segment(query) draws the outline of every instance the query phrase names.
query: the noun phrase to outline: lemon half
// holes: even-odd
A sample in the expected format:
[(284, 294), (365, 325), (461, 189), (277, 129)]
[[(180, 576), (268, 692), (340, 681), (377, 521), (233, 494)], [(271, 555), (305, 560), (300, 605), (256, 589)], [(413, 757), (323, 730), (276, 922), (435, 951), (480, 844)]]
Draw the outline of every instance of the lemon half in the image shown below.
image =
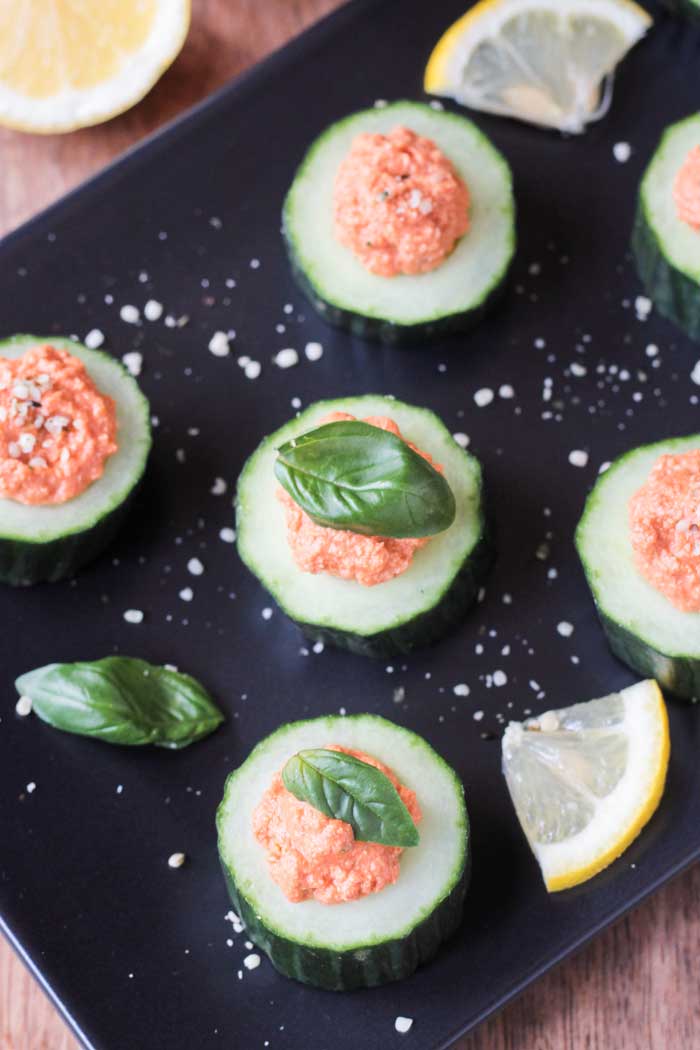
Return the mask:
[(663, 794), (670, 752), (670, 740), (665, 702), (656, 681), (643, 681), (621, 692), (540, 715), (522, 723), (510, 722), (502, 741), (503, 771), (518, 818), (539, 865), (548, 891), (564, 890), (587, 880), (614, 861), (638, 835), (656, 809)]
[(632, 0), (481, 0), (443, 34), (433, 51), (425, 71), (424, 84), (426, 92), (449, 97), (472, 108), (576, 133), (583, 131), (587, 123), (602, 116), (610, 103), (611, 82), (607, 79), (621, 59), (652, 25), (651, 17)]
[(190, 19), (190, 0), (0, 0), (0, 124), (35, 133), (65, 132), (106, 120), (124, 111), (140, 100), (177, 56), (187, 35)]

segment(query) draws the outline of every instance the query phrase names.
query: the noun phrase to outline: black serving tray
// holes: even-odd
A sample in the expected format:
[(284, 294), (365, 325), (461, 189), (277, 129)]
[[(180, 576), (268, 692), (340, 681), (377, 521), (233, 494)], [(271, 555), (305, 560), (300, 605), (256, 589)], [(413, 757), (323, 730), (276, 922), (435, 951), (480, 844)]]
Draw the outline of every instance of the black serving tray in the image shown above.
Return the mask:
[[(497, 311), (471, 334), (408, 350), (382, 348), (328, 329), (293, 286), (280, 237), (280, 202), (306, 146), (330, 121), (382, 98), (421, 97), (421, 73), (430, 48), (465, 0), (356, 0), (10, 236), (0, 246), (0, 335), (29, 331), (78, 335), (99, 327), (112, 353), (143, 352), (142, 384), (159, 422), (148, 478), (127, 526), (110, 552), (70, 583), (0, 592), (0, 663), (4, 681), (0, 731), (0, 910), (4, 930), (87, 1047), (115, 1050), (283, 1047), (287, 1050), (446, 1046), (700, 855), (700, 716), (694, 708), (670, 701), (673, 755), (663, 804), (642, 836), (615, 866), (581, 889), (549, 897), (518, 827), (499, 768), (502, 720), (624, 687), (634, 679), (606, 648), (572, 544), (572, 532), (600, 464), (638, 443), (697, 430), (698, 410), (690, 375), (700, 350), (660, 317), (638, 320), (634, 303), (641, 290), (627, 250), (638, 179), (663, 127), (697, 108), (700, 32), (654, 9), (658, 25), (619, 69), (611, 114), (581, 137), (568, 139), (512, 122), (474, 115), (513, 165), (519, 212), (519, 248), (509, 292)], [(464, 778), (473, 826), (473, 880), (462, 929), (432, 964), (401, 984), (349, 995), (322, 993), (279, 977), (267, 962), (238, 979), (247, 948), (224, 918), (229, 906), (215, 851), (214, 815), (225, 777), (260, 738), (286, 720), (339, 710), (385, 714), (426, 736)], [(483, 602), (451, 638), (392, 667), (336, 651), (309, 652), (297, 630), (277, 610), (268, 621), (260, 614), (272, 604), (218, 533), (233, 522), (232, 492), (241, 464), (262, 436), (293, 414), (292, 402), (373, 391), (384, 392), (434, 408), (452, 430), (466, 432), (484, 465), (498, 530), (499, 559)], [(177, 664), (206, 682), (229, 716), (217, 734), (181, 753), (111, 747), (63, 734), (14, 712), (14, 676), (45, 662), (96, 658), (116, 651)], [(119, 308), (151, 298), (186, 325), (124, 324)], [(270, 362), (276, 349), (321, 340), (324, 358), (282, 371)], [(206, 347), (215, 329), (235, 329), (234, 356), (216, 359)], [(237, 365), (235, 353), (262, 361), (262, 376), (251, 382)], [(497, 392), (492, 405), (478, 409), (473, 394), (485, 386)], [(616, 162), (612, 145), (623, 140), (633, 147), (628, 163)], [(590, 452), (588, 467), (576, 469), (567, 459), (574, 448)], [(167, 868), (167, 857), (182, 849), (190, 860), (180, 871)], [(206, 564), (204, 576), (192, 578), (185, 565), (194, 554)], [(408, 1037), (393, 1030), (399, 1013), (415, 1019)], [(486, 675), (505, 670), (507, 685), (488, 688)], [(128, 608), (144, 610), (140, 626), (123, 621)], [(229, 482), (224, 497), (209, 492), (216, 476)], [(564, 619), (576, 628), (568, 639), (556, 631)], [(574, 360), (588, 368), (581, 378), (569, 373)], [(195, 591), (189, 604), (177, 596), (188, 585)], [(472, 690), (466, 698), (452, 692), (463, 681)]]

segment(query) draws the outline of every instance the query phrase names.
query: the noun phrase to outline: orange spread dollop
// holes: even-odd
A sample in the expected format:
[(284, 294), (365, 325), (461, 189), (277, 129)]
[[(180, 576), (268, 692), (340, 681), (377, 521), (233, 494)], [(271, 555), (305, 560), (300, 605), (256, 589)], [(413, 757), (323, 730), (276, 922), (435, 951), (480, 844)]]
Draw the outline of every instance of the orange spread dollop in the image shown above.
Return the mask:
[(115, 405), (111, 398), (101, 394), (88, 374), (82, 361), (65, 350), (45, 345), (32, 348), (16, 359), (0, 358), (0, 497), (31, 505), (60, 504), (77, 496), (102, 475), (107, 458), (117, 450), (116, 435), (117, 427)]
[(334, 212), (335, 232), (339, 241), (353, 251), (369, 272), (388, 277), (403, 274), (420, 274), (437, 268), (451, 252), (456, 242), (468, 230), (470, 198), (468, 188), (435, 142), (399, 125), (386, 135), (365, 133), (356, 138), (337, 172), (334, 189)]
[(696, 230), (700, 231), (700, 146), (695, 146), (688, 154), (683, 164), (677, 173), (673, 186), (673, 194), (678, 218)]
[[(415, 553), (429, 542), (429, 538), (395, 538), (363, 535), (347, 530), (336, 529), (316, 524), (293, 500), (285, 490), (278, 486), (277, 495), (285, 510), (287, 538), (295, 563), (302, 571), (314, 574), (324, 573), (345, 579), (354, 580), (365, 586), (373, 586), (389, 580), (403, 573), (409, 568)], [(364, 422), (393, 433), (404, 440), (396, 423), (388, 417), (366, 417)], [(319, 421), (319, 426), (326, 423), (355, 420), (353, 415), (340, 412), (333, 412)], [(430, 455), (408, 441), (408, 445), (442, 474), (443, 467), (434, 462)]]
[(635, 561), (639, 572), (677, 608), (685, 612), (700, 612), (700, 449), (694, 449), (683, 453), (662, 455), (655, 464), (646, 482), (631, 499), (629, 507), (631, 538)]
[[(254, 836), (266, 851), (269, 874), (291, 902), (314, 899), (325, 904), (335, 904), (356, 899), (378, 891), (398, 880), (402, 848), (355, 840), (351, 824), (327, 817), (308, 803), (298, 800), (284, 785), (281, 774), (277, 772), (254, 812), (252, 820)], [(400, 783), (390, 769), (364, 752), (331, 744), (326, 747), (350, 755), (381, 770), (391, 781), (416, 824), (421, 820), (421, 812), (415, 793)]]

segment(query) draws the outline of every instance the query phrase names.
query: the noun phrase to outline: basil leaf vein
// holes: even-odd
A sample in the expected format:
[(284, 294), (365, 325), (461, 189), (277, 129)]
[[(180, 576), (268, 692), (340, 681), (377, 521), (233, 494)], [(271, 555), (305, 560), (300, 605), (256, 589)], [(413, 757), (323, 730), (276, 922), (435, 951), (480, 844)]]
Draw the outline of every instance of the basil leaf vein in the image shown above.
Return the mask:
[(300, 751), (288, 760), (282, 772), (283, 785), (299, 800), (310, 804), (329, 818), (342, 820), (351, 825), (356, 839), (391, 846), (410, 847), (419, 843), (418, 831), (405, 804), (391, 781), (384, 772), (354, 756), (328, 749), (319, 748)]
[(115, 744), (134, 745), (154, 744), (158, 746), (179, 749), (213, 732), (225, 718), (204, 688), (192, 677), (136, 658), (112, 656), (97, 661), (47, 665), (20, 676), (15, 683), (18, 692), (31, 698), (34, 710), (39, 717), (56, 728), (76, 734), (89, 736)]
[(356, 420), (325, 424), (280, 446), (274, 468), (276, 477), (297, 505), (319, 525), (363, 534), (397, 538), (417, 538), (434, 535), (447, 529), (454, 521), (456, 510), (454, 495), (443, 475), (398, 436), (375, 426)]

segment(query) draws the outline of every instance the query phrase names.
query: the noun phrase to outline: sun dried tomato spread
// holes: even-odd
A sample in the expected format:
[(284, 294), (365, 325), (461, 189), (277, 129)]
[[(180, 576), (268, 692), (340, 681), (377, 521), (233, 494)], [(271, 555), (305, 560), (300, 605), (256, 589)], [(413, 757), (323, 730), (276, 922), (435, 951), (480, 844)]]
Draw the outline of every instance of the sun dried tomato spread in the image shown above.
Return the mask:
[[(398, 880), (402, 848), (355, 840), (351, 825), (343, 821), (329, 818), (309, 804), (299, 800), (286, 789), (278, 772), (254, 812), (252, 820), (255, 837), (266, 851), (270, 875), (291, 902), (314, 899), (326, 904), (334, 904), (354, 900), (378, 891)], [(381, 770), (391, 780), (416, 825), (421, 819), (421, 812), (415, 793), (400, 783), (391, 770), (374, 758), (360, 751), (331, 744), (326, 748), (349, 754)]]
[[(277, 496), (285, 510), (287, 538), (295, 563), (302, 571), (314, 574), (324, 573), (345, 579), (354, 580), (365, 586), (373, 586), (387, 581), (403, 573), (409, 568), (415, 553), (429, 542), (429, 538), (396, 538), (363, 535), (347, 530), (336, 529), (318, 525), (297, 505), (286, 491), (279, 486)], [(400, 430), (392, 419), (377, 416), (365, 418), (364, 422), (395, 434), (403, 439)], [(319, 421), (319, 425), (355, 419), (350, 413), (333, 412)], [(443, 468), (432, 460), (431, 456), (408, 441), (408, 445), (442, 474)]]
[(337, 172), (334, 190), (334, 222), (337, 239), (352, 251), (371, 273), (388, 277), (403, 274), (420, 274), (434, 269), (441, 264), (468, 229), (470, 197), (468, 189), (449, 160), (432, 140), (418, 135), (406, 127), (398, 126), (387, 134), (362, 134), (356, 138)]
[(662, 455), (655, 464), (646, 482), (631, 499), (629, 509), (632, 547), (638, 571), (677, 608), (685, 612), (700, 612), (700, 448), (681, 453)]
[(696, 146), (689, 152), (674, 181), (673, 194), (678, 218), (696, 230), (700, 231), (700, 146)]
[(115, 405), (112, 399), (100, 393), (88, 374), (82, 361), (65, 350), (46, 345), (32, 348), (19, 358), (0, 358), (0, 497), (31, 505), (60, 504), (77, 496), (102, 475), (107, 458), (117, 450)]

